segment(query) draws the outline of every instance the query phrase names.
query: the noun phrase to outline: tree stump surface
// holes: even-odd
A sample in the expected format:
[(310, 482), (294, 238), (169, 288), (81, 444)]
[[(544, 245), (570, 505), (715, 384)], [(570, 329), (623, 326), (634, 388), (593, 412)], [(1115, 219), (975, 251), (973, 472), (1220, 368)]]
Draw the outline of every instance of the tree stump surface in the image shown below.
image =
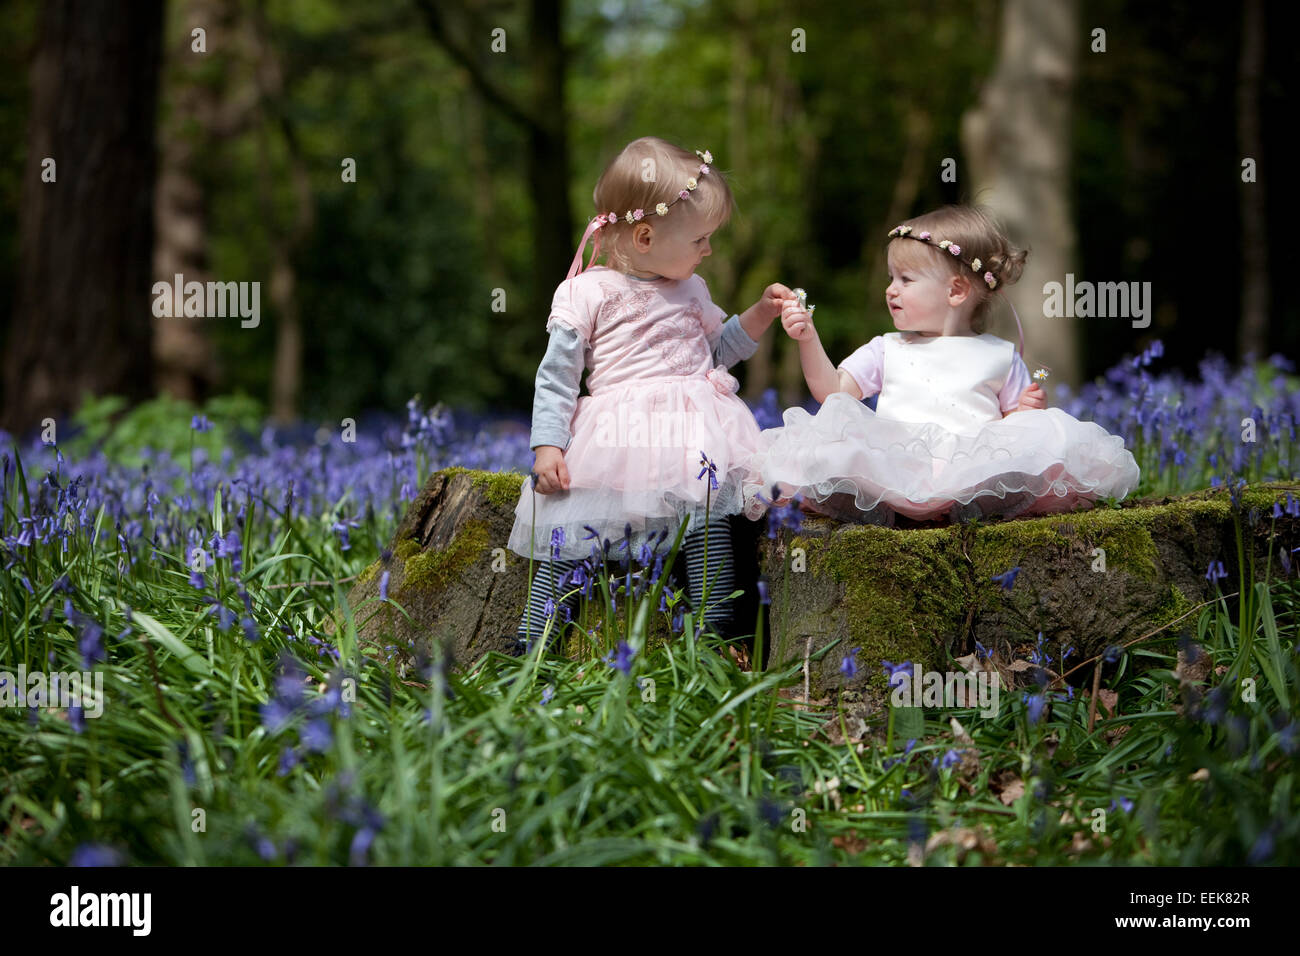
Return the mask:
[[(1237, 534), (1226, 489), (1210, 489), (1173, 498), (1151, 498), (1054, 516), (903, 529), (844, 523), (805, 515), (800, 529), (784, 527), (768, 538), (767, 523), (732, 517), (738, 587), (747, 593), (737, 601), (737, 632), (752, 634), (757, 606), (756, 575), (769, 581), (770, 607), (764, 621), (764, 659), (777, 663), (813, 657), (838, 640), (835, 648), (810, 664), (810, 691), (818, 698), (831, 689), (884, 685), (879, 662), (907, 660), (944, 671), (948, 657), (972, 653), (976, 642), (1008, 659), (1028, 652), (1041, 630), (1056, 672), (1163, 627), (1163, 636), (1195, 635), (1199, 612), (1191, 609), (1218, 594), (1206, 573), (1211, 561), (1222, 561), (1229, 576), (1220, 583), (1225, 595), (1239, 589)], [(426, 655), (438, 648), (463, 669), (491, 650), (509, 651), (526, 599), (529, 561), (505, 549), (524, 475), (451, 468), (432, 474), (393, 535), (391, 561), (376, 561), (363, 572), (349, 593), (361, 642)], [(1277, 551), (1300, 546), (1300, 518), (1271, 518), (1272, 503), (1300, 493), (1300, 483), (1251, 486), (1242, 493), (1242, 535), (1247, 554), (1254, 552), (1257, 580), (1281, 574)], [(856, 676), (845, 679), (839, 664), (852, 647), (859, 648)], [(389, 571), (389, 597), (407, 612), (377, 601), (382, 571)], [(1017, 565), (1021, 570), (1009, 592), (991, 579)], [(1091, 677), (1089, 668), (1076, 671), (1071, 680)], [(1062, 669), (1061, 653), (1074, 648)], [(655, 631), (668, 636), (662, 620)]]

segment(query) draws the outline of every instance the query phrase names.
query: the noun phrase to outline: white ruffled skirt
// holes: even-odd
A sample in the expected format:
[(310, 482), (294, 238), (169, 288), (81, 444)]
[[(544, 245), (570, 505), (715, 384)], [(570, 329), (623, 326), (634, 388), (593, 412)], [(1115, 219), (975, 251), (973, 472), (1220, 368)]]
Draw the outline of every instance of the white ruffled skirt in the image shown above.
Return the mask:
[(781, 502), (797, 493), (819, 505), (839, 495), (831, 513), (880, 523), (891, 511), (918, 520), (999, 514), (1009, 516), (1057, 513), (1106, 497), (1124, 498), (1138, 486), (1139, 467), (1121, 439), (1094, 423), (1080, 421), (1057, 408), (1016, 412), (969, 434), (956, 433), (936, 424), (900, 422), (880, 417), (866, 405), (843, 392), (830, 394), (815, 416), (798, 407), (784, 411), (784, 426), (762, 431), (760, 451), (749, 461), (751, 477), (745, 480), (745, 514), (753, 519), (762, 514), (776, 484)]

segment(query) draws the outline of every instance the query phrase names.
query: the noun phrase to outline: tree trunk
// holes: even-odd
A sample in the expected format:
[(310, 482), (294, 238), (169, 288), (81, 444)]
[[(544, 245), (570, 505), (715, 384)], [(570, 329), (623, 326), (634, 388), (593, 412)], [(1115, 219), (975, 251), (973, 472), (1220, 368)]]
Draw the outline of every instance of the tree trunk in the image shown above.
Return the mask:
[[(155, 119), (163, 20), (162, 3), (88, 4), (51, 0), (43, 7), (40, 38), (31, 71), (32, 100), (21, 212), (21, 253), (15, 305), (5, 358), (5, 401), (0, 423), (13, 433), (28, 433), (47, 417), (57, 418), (75, 410), (85, 392), (122, 394), (132, 399), (146, 398), (152, 390), (151, 309)], [(41, 181), (45, 158), (55, 161), (56, 181)]]
[(1260, 78), (1262, 74), (1265, 45), (1265, 14), (1263, 0), (1246, 0), (1243, 9), (1242, 37), (1237, 82), (1237, 131), (1240, 155), (1256, 160), (1256, 182), (1239, 184), (1241, 203), (1242, 300), (1238, 342), (1238, 357), (1243, 360), (1250, 353), (1260, 360), (1268, 354), (1269, 279), (1265, 180), (1258, 177), (1264, 167), (1260, 115)]
[(536, 259), (533, 286), (532, 309), (548, 310), (555, 287), (567, 273), (577, 239), (573, 229), (568, 197), (570, 171), (567, 132), (567, 112), (564, 87), (565, 61), (562, 37), (562, 0), (533, 0), (530, 4), (528, 46), (531, 57), (533, 123), (529, 129), (528, 180), (534, 203), (533, 235)]
[[(1078, 25), (1077, 0), (1003, 0), (998, 61), (975, 106), (966, 113), (962, 122), (963, 147), (970, 169), (971, 194), (984, 200), (1005, 226), (1013, 243), (1031, 249), (1022, 278), (1006, 292), (1026, 324), (1026, 362), (1051, 367), (1054, 381), (1079, 385), (1078, 330), (1062, 319), (1043, 317), (1044, 283), (1064, 281), (1074, 262), (1076, 237), (1070, 207), (1070, 122), (1072, 91), (1077, 71)], [(1005, 337), (1015, 339), (1014, 319), (1007, 315), (999, 330)]]
[[(154, 280), (171, 282), (176, 274), (182, 274), (185, 281), (208, 282), (211, 278), (208, 261), (206, 197), (194, 170), (198, 149), (220, 136), (215, 127), (220, 111), (219, 95), (210, 82), (201, 82), (195, 74), (206, 58), (224, 49), (230, 10), (222, 0), (187, 0), (182, 9), (185, 29), (179, 31), (175, 46), (167, 52), (164, 76), (171, 76), (174, 99), (169, 116), (164, 119), (158, 180), (155, 195), (155, 244), (153, 262)], [(201, 404), (221, 378), (210, 339), (200, 317), (154, 317), (153, 348), (157, 391)], [(193, 52), (189, 24), (204, 25), (208, 53)], [(190, 125), (197, 126), (197, 133), (185, 132)]]

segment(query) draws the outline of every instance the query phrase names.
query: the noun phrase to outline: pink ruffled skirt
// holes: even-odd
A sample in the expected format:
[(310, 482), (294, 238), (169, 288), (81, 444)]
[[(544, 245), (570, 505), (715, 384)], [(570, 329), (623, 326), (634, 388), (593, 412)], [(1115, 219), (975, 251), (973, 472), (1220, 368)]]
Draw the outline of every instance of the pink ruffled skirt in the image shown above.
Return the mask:
[[(639, 379), (579, 398), (571, 426), (572, 438), (564, 456), (570, 479), (570, 489), (552, 494), (536, 493), (531, 480), (525, 480), (507, 547), (519, 555), (549, 560), (555, 529), (562, 531), (561, 559), (582, 559), (606, 538), (611, 539), (611, 556), (621, 557), (625, 530), (630, 524), (634, 551), (666, 528), (670, 544), (682, 520), (689, 517), (688, 532), (704, 527), (706, 511), (710, 520), (744, 511), (743, 488), (749, 476), (744, 463), (755, 459), (760, 447), (760, 430), (749, 408), (737, 397), (738, 383), (721, 365), (704, 375)], [(717, 487), (713, 488), (701, 460), (701, 452), (714, 464)], [(589, 528), (598, 534), (593, 542)]]

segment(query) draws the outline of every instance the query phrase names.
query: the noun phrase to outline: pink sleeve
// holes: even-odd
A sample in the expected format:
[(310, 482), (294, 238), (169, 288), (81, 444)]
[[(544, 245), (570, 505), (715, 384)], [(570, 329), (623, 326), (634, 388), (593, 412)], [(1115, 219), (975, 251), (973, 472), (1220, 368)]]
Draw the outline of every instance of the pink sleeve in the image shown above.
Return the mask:
[(706, 281), (697, 274), (692, 277), (698, 284), (699, 288), (698, 295), (701, 300), (702, 311), (701, 322), (711, 348), (716, 350), (721, 333), (723, 322), (728, 316), (722, 309), (711, 300)]
[(841, 363), (840, 369), (848, 371), (858, 385), (864, 399), (868, 398), (880, 392), (883, 384), (884, 340), (880, 335), (854, 352)]
[(1012, 364), (1006, 382), (999, 393), (1000, 408), (1004, 414), (1013, 410), (1018, 406), (1020, 396), (1031, 383), (1031, 379), (1026, 366), (1019, 354), (1014, 354)]
[(590, 344), (593, 331), (593, 318), (594, 312), (589, 297), (592, 290), (598, 288), (594, 283), (583, 281), (581, 275), (562, 282), (555, 292), (545, 330), (550, 332), (554, 324), (559, 324), (575, 331), (584, 342)]

